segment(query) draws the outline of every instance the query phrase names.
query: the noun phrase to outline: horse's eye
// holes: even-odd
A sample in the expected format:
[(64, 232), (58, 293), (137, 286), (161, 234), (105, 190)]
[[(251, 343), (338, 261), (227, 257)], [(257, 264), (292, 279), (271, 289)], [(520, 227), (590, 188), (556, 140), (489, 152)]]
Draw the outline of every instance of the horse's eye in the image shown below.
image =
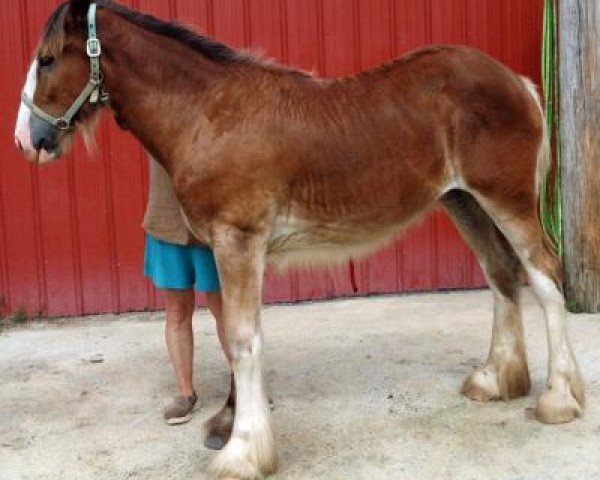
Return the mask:
[(41, 67), (47, 67), (53, 64), (55, 59), (54, 58), (53, 56), (43, 56), (38, 59), (38, 62)]

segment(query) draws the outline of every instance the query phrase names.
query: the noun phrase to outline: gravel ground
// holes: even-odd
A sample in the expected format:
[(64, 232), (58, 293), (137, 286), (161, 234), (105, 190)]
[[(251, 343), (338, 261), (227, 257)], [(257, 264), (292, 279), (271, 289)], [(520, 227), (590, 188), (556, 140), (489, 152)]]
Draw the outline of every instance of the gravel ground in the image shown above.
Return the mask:
[[(265, 369), (271, 397), (274, 401), (273, 422), (279, 446), (281, 469), (274, 479), (457, 479), (583, 480), (600, 478), (600, 315), (570, 315), (570, 334), (587, 384), (588, 406), (585, 417), (568, 425), (544, 426), (532, 418), (531, 408), (544, 383), (546, 368), (546, 343), (542, 314), (528, 292), (524, 294), (525, 325), (533, 384), (532, 396), (507, 403), (476, 404), (458, 395), (462, 379), (486, 356), (491, 328), (491, 294), (487, 291), (376, 297), (264, 308)], [(214, 454), (202, 447), (203, 423), (225, 400), (229, 374), (216, 340), (214, 324), (204, 311), (198, 311), (194, 323), (196, 342), (196, 380), (202, 406), (188, 425), (169, 427), (161, 419), (161, 403), (174, 391), (174, 383), (163, 340), (163, 313), (148, 313), (55, 320), (12, 329), (0, 334), (0, 480), (27, 479), (206, 479), (205, 470)]]

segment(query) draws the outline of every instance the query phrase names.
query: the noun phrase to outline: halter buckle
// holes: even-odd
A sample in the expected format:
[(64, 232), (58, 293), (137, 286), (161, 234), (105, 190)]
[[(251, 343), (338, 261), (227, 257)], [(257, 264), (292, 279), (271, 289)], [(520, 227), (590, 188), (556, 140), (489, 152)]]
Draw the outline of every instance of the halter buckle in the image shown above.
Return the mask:
[(101, 54), (101, 44), (99, 39), (95, 38), (89, 38), (86, 43), (86, 48), (88, 57), (92, 58), (96, 58), (100, 56)]
[(108, 92), (102, 87), (100, 87), (100, 94), (99, 101), (103, 104), (108, 104), (110, 100), (110, 98)]
[(63, 117), (61, 117), (57, 119), (56, 118), (55, 125), (59, 130), (69, 130), (71, 127), (70, 122), (66, 119)]

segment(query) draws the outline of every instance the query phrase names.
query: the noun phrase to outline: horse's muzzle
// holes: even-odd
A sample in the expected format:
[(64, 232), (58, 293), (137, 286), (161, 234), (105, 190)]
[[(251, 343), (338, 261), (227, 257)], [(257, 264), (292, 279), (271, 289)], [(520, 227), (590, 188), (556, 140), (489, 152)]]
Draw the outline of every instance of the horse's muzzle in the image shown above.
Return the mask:
[(26, 136), (22, 132), (16, 133), (14, 139), (16, 148), (20, 151), (27, 160), (39, 164), (43, 164), (51, 162), (59, 157), (61, 152), (60, 146), (54, 138), (38, 134), (34, 145), (32, 131), (28, 131)]
[(34, 149), (38, 151), (44, 150), (51, 154), (57, 154), (59, 151), (59, 129), (42, 119), (35, 116), (31, 116), (30, 121), (30, 127), (31, 143)]

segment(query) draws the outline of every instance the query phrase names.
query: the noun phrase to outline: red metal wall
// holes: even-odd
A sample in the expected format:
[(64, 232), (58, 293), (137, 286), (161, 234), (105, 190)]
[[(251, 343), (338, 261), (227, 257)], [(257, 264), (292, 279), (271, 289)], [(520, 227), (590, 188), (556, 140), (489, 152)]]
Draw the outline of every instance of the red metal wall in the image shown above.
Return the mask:
[[(13, 127), (24, 77), (43, 22), (58, 2), (54, 0), (0, 0), (0, 310), (56, 315), (135, 310), (160, 307), (155, 290), (142, 277), (143, 233), (139, 226), (144, 209), (147, 189), (147, 169), (144, 154), (129, 135), (118, 130), (107, 117), (98, 132), (100, 154), (95, 160), (88, 157), (79, 143), (67, 160), (39, 169), (25, 162), (13, 148)], [(165, 18), (175, 18), (232, 45), (255, 48), (281, 61), (329, 76), (348, 75), (372, 66), (422, 44), (435, 43), (469, 44), (483, 49), (521, 73), (538, 80), (542, 10), (542, 0), (133, 0), (125, 3)], [(354, 266), (358, 293), (390, 292), (480, 286), (484, 281), (475, 261), (444, 214), (435, 213), (402, 240)], [(327, 297), (353, 293), (348, 266), (329, 273), (293, 272), (282, 277), (267, 273), (265, 300), (278, 301)]]

